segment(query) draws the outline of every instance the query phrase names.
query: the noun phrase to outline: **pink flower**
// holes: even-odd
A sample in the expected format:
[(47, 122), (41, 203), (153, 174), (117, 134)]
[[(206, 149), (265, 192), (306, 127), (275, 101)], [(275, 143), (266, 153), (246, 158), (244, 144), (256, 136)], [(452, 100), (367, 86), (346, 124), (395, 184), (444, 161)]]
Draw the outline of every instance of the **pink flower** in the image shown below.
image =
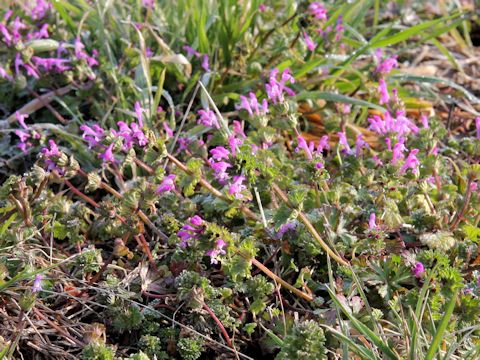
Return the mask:
[(320, 169), (324, 168), (324, 164), (320, 162), (317, 162), (315, 165), (316, 169)]
[(352, 151), (348, 143), (345, 132), (338, 132), (337, 134), (339, 138), (339, 144), (343, 146), (343, 151), (347, 153), (348, 154), (352, 154)]
[(5, 79), (11, 81), (13, 80), (12, 76), (9, 75), (4, 68), (0, 66), (0, 77)]
[(187, 56), (193, 56), (200, 57), (201, 55), (200, 53), (191, 47), (187, 45), (183, 46), (183, 48), (187, 53)]
[(480, 117), (477, 117), (475, 120), (476, 127), (477, 139), (480, 139)]
[(4, 24), (0, 23), (0, 32), (2, 33), (3, 37), (4, 40), (7, 45), (7, 46), (11, 46), (12, 42), (12, 36), (9, 31), (8, 29)]
[(363, 148), (367, 148), (368, 147), (368, 143), (363, 140), (363, 135), (361, 134), (357, 135), (356, 144), (355, 148), (356, 152), (355, 156), (358, 157), (361, 155), (361, 152)]
[(429, 121), (427, 116), (425, 115), (421, 115), (420, 119), (421, 119), (422, 124), (424, 128), (429, 128)]
[(37, 274), (34, 281), (31, 291), (33, 292), (31, 293), (36, 293), (42, 291), (42, 283), (43, 277), (41, 274)]
[(155, 4), (155, 0), (142, 0), (142, 6), (148, 8), (153, 9)]
[(15, 134), (19, 137), (21, 142), (26, 142), (28, 138), (32, 137), (31, 136), (30, 134), (24, 131), (20, 130), (15, 130)]
[(383, 119), (381, 116), (375, 115), (371, 118), (368, 119), (370, 124), (369, 129), (381, 135), (387, 135), (394, 134), (400, 136), (411, 133), (418, 133), (418, 127), (409, 119), (405, 115), (405, 111), (397, 111), (395, 119), (388, 111), (384, 113)]
[(316, 150), (317, 154), (322, 154), (323, 150), (325, 149), (329, 150), (330, 148), (328, 135), (323, 135), (320, 140)]
[(237, 147), (243, 143), (243, 140), (235, 137), (235, 134), (232, 134), (232, 135), (228, 137), (229, 146), (231, 150), (231, 153), (233, 157), (236, 157)]
[(175, 181), (176, 176), (175, 174), (171, 174), (167, 176), (166, 176), (158, 187), (156, 191), (156, 192), (160, 194), (162, 193), (171, 191), (175, 189), (175, 184), (174, 179)]
[(307, 143), (305, 139), (301, 136), (298, 136), (297, 141), (298, 139), (298, 145), (296, 149), (295, 148), (295, 152), (297, 152), (301, 149), (304, 150), (305, 153), (308, 159), (311, 160), (313, 159), (312, 153), (314, 149), (314, 145), (313, 141), (308, 144), (307, 146)]
[(143, 109), (139, 101), (136, 101), (134, 105), (135, 113), (140, 127), (143, 127)]
[(377, 49), (376, 54), (377, 61), (378, 63), (377, 67), (375, 71), (380, 74), (382, 75), (386, 75), (390, 73), (393, 69), (398, 67), (397, 56), (388, 57), (382, 60), (382, 51), (381, 49)]
[(342, 16), (337, 17), (337, 21), (335, 29), (336, 34), (335, 35), (335, 42), (340, 42), (343, 36), (344, 28), (343, 24), (343, 20)]
[(243, 197), (242, 191), (246, 190), (246, 186), (242, 184), (245, 179), (245, 176), (241, 175), (238, 176), (234, 176), (233, 178), (233, 182), (229, 187), (229, 193), (230, 195), (234, 195), (236, 199), (242, 199)]
[(286, 85), (287, 82), (294, 83), (295, 81), (288, 68), (284, 70), (281, 76), (280, 82), (277, 77), (279, 70), (275, 68), (270, 72), (269, 82), (265, 85), (268, 98), (275, 104), (284, 101), (284, 93), (290, 96), (294, 96), (295, 94), (293, 90)]
[(242, 125), (240, 121), (236, 120), (234, 120), (233, 123), (233, 132), (234, 134), (243, 138), (246, 138), (246, 136), (242, 128)]
[(15, 112), (15, 117), (16, 119), (23, 128), (28, 130), (28, 126), (25, 123), (25, 119), (29, 117), (29, 115), (27, 114), (22, 114), (18, 111)]
[(203, 224), (203, 220), (200, 216), (196, 215), (189, 219), (189, 220), (192, 225), (197, 226), (202, 226)]
[(48, 148), (43, 148), (41, 151), (43, 155), (47, 158), (56, 157), (60, 156), (60, 153), (58, 148), (54, 140), (49, 140), (48, 142), (50, 147)]
[(421, 278), (425, 271), (425, 268), (423, 264), (424, 263), (418, 262), (417, 261), (413, 269), (412, 270), (413, 273), (416, 278)]
[(115, 162), (115, 159), (113, 153), (113, 149), (114, 143), (111, 143), (106, 149), (104, 153), (100, 153), (98, 156), (98, 157), (103, 159), (104, 163), (109, 162)]
[(375, 230), (377, 229), (376, 218), (376, 214), (372, 212), (369, 217), (369, 230)]
[(214, 171), (215, 178), (220, 181), (224, 181), (225, 180), (229, 177), (226, 171), (229, 168), (233, 166), (229, 163), (222, 161), (217, 162), (209, 161), (209, 163), (211, 167)]
[(303, 35), (305, 42), (306, 45), (309, 50), (313, 52), (317, 46), (310, 37), (307, 32), (304, 32)]
[(83, 132), (82, 138), (89, 143), (89, 148), (91, 148), (99, 144), (99, 142), (103, 139), (104, 135), (104, 131), (99, 125), (95, 124), (91, 127), (85, 124), (84, 124), (80, 126), (80, 128)]
[(185, 224), (177, 234), (181, 238), (180, 247), (185, 248), (189, 245), (189, 240), (194, 239), (198, 239), (198, 235), (204, 232), (203, 226), (204, 222), (200, 216), (196, 215), (187, 220), (187, 224)]
[(325, 8), (321, 3), (317, 2), (314, 2), (310, 4), (308, 9), (311, 15), (313, 15), (316, 19), (326, 21), (327, 19), (327, 12)]
[(393, 165), (396, 165), (398, 161), (404, 159), (404, 157), (403, 152), (407, 151), (407, 149), (404, 144), (405, 142), (405, 138), (401, 137), (397, 140), (399, 141), (394, 145), (393, 152), (392, 161), (391, 161)]
[(260, 4), (259, 7), (259, 11), (261, 12), (265, 12), (267, 8), (268, 7), (264, 4)]
[(167, 121), (164, 121), (163, 124), (163, 129), (164, 129), (167, 136), (168, 137), (170, 138), (174, 136), (173, 130), (170, 127)]
[(200, 117), (197, 122), (197, 124), (201, 124), (205, 126), (211, 127), (215, 126), (214, 127), (218, 129), (220, 128), (217, 118), (215, 114), (212, 110), (203, 110), (203, 109), (198, 111), (198, 114)]
[(227, 244), (226, 243), (223, 239), (217, 239), (215, 248), (207, 251), (205, 254), (211, 258), (211, 264), (218, 264), (218, 259), (216, 258), (220, 255), (224, 255), (227, 253), (224, 249)]
[(418, 171), (418, 167), (420, 163), (416, 156), (420, 150), (416, 149), (412, 149), (414, 150), (411, 150), (404, 163), (400, 169), (400, 174), (401, 174), (405, 173), (408, 169), (412, 169), (412, 173), (416, 174)]
[(202, 58), (201, 66), (204, 70), (208, 72), (210, 71), (209, 60), (209, 56), (208, 54), (204, 54)]
[(228, 159), (229, 155), (230, 155), (230, 151), (225, 148), (226, 147), (221, 146), (217, 146), (217, 147), (209, 151), (212, 156), (212, 159), (219, 161), (223, 159)]
[(36, 4), (35, 5), (31, 10), (30, 15), (33, 20), (37, 20), (41, 19), (45, 16), (47, 11), (52, 8), (52, 4), (44, 0), (36, 0)]
[(258, 100), (256, 96), (253, 92), (249, 92), (249, 98), (242, 95), (240, 98), (241, 104), (237, 106), (237, 109), (245, 109), (251, 117), (255, 115), (257, 116), (261, 116), (265, 115), (269, 112), (268, 107), (268, 103), (266, 99), (263, 99), (262, 104), (260, 109)]
[(384, 78), (380, 78), (379, 80), (379, 84), (378, 91), (380, 94), (380, 99), (379, 103), (382, 104), (386, 104), (389, 102), (390, 98), (388, 91), (388, 89)]
[(470, 190), (471, 192), (475, 192), (478, 188), (478, 183), (476, 182), (472, 182), (470, 185)]

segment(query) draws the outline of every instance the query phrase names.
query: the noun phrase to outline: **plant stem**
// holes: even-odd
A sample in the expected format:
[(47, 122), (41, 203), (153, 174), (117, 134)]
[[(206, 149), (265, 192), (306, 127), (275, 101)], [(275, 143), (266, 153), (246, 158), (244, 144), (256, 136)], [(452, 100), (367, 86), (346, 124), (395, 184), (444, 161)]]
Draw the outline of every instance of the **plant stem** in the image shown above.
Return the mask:
[[(349, 266), (349, 262), (342, 258), (327, 245), (323, 240), (313, 225), (308, 219), (306, 215), (303, 212), (299, 211), (298, 216), (300, 220), (306, 227), (313, 237), (330, 257), (340, 264), (345, 266)], [(273, 189), (282, 200), (287, 205), (292, 208), (292, 206), (288, 199), (287, 195), (273, 182), (272, 187)]]

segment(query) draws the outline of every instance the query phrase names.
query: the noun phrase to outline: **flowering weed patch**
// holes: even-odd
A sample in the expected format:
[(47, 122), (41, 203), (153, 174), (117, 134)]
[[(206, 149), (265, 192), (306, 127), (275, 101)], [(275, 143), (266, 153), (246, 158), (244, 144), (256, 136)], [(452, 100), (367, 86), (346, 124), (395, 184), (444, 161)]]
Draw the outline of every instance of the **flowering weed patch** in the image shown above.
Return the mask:
[(16, 1), (1, 6), (0, 39), (0, 162), (0, 358), (123, 359), (275, 358), (280, 359), (454, 359), (479, 357), (480, 274), (479, 270), (480, 210), (480, 89), (471, 79), (480, 74), (468, 62), (480, 54), (471, 37), (479, 20), (471, 4), (411, 2), (412, 8), (397, 2), (364, 1), (346, 2), (196, 0), (162, 1), (132, 0)]

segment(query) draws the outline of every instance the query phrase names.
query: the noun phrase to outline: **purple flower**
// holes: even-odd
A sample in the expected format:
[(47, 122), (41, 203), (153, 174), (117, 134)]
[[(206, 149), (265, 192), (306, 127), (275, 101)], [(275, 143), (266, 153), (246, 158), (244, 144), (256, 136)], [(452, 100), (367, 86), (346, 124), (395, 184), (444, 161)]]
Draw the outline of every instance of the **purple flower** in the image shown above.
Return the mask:
[(348, 143), (348, 141), (345, 132), (338, 132), (337, 134), (339, 138), (339, 144), (343, 146), (343, 150), (348, 154), (352, 154), (352, 151)]
[(34, 281), (31, 291), (33, 292), (31, 293), (36, 293), (42, 291), (42, 283), (43, 277), (41, 274), (37, 274)]
[(361, 134), (359, 134), (356, 139), (356, 143), (355, 147), (356, 153), (356, 157), (359, 157), (363, 148), (367, 148), (368, 147), (368, 143), (363, 140), (363, 135)]
[(472, 182), (470, 185), (470, 190), (471, 192), (475, 192), (478, 188), (478, 183), (476, 182)]
[(215, 248), (207, 251), (205, 254), (211, 258), (211, 264), (218, 264), (218, 259), (216, 258), (220, 255), (224, 255), (227, 253), (224, 249), (227, 244), (226, 243), (223, 239), (218, 239), (215, 244)]
[(175, 190), (175, 184), (174, 179), (175, 181), (176, 176), (175, 174), (171, 174), (167, 176), (166, 176), (158, 187), (156, 191), (157, 193), (161, 194), (161, 193), (170, 191)]
[(325, 149), (329, 150), (330, 148), (328, 135), (323, 135), (325, 136), (322, 136), (317, 147), (316, 151), (318, 154), (322, 154), (323, 150)]
[(424, 272), (425, 272), (425, 268), (422, 262), (416, 262), (416, 263), (412, 270), (413, 273), (416, 278), (421, 278)]
[(89, 148), (91, 148), (99, 144), (99, 142), (103, 139), (104, 135), (104, 131), (99, 125), (95, 124), (91, 127), (85, 124), (84, 124), (80, 126), (80, 128), (83, 132), (82, 138), (89, 143)]
[(12, 36), (9, 31), (8, 29), (4, 24), (0, 23), (0, 32), (2, 33), (4, 40), (7, 45), (7, 46), (11, 46), (12, 42)]
[(27, 114), (22, 114), (18, 111), (15, 112), (15, 117), (16, 119), (19, 123), (24, 129), (28, 130), (28, 126), (25, 123), (25, 119), (29, 117), (29, 115)]
[(369, 230), (375, 230), (377, 229), (376, 218), (376, 214), (372, 212), (369, 217)]
[(315, 165), (316, 169), (320, 169), (324, 168), (324, 164), (321, 162), (317, 162)]
[(229, 163), (222, 161), (217, 162), (209, 161), (209, 163), (211, 167), (214, 171), (214, 175), (217, 180), (221, 181), (225, 181), (229, 177), (226, 171), (229, 168), (233, 166)]
[(267, 8), (268, 7), (264, 4), (260, 4), (259, 7), (259, 11), (261, 12), (265, 12)]
[(293, 90), (286, 85), (287, 82), (294, 83), (295, 81), (288, 68), (284, 70), (281, 76), (280, 82), (277, 77), (279, 70), (275, 68), (270, 72), (269, 82), (265, 85), (268, 98), (275, 104), (279, 103), (284, 101), (284, 93), (290, 96), (294, 96), (295, 94)]
[(15, 130), (15, 134), (19, 137), (21, 142), (26, 142), (28, 138), (32, 137), (31, 136), (30, 134), (24, 131), (20, 130)]
[(313, 52), (315, 49), (317, 45), (310, 37), (307, 32), (303, 32), (303, 38), (304, 36), (305, 43), (308, 49)]
[(421, 119), (422, 124), (424, 128), (429, 128), (429, 121), (427, 116), (425, 115), (421, 115), (420, 119)]
[(409, 119), (405, 115), (405, 111), (397, 111), (396, 118), (393, 118), (389, 111), (384, 113), (383, 118), (381, 116), (375, 115), (371, 118), (368, 119), (370, 124), (369, 129), (381, 135), (385, 135), (394, 134), (400, 136), (411, 133), (418, 133), (418, 127)]
[(233, 123), (233, 132), (234, 134), (243, 138), (246, 138), (246, 136), (242, 128), (242, 125), (240, 121), (236, 120), (234, 120)]
[(35, 2), (35, 6), (31, 9), (30, 14), (31, 18), (34, 20), (38, 20), (43, 18), (48, 10), (52, 8), (52, 4), (44, 0), (36, 0)]
[(99, 154), (98, 157), (103, 159), (104, 163), (109, 162), (115, 162), (115, 159), (113, 153), (113, 149), (114, 143), (113, 143), (109, 145), (104, 152)]
[(236, 108), (239, 109), (245, 109), (251, 117), (255, 115), (257, 116), (261, 116), (265, 115), (269, 112), (268, 107), (268, 103), (266, 99), (263, 99), (261, 107), (259, 107), (259, 103), (257, 98), (255, 94), (252, 92), (249, 93), (249, 98), (248, 98), (244, 96), (240, 96), (240, 98), (241, 104)]
[(243, 143), (243, 140), (235, 137), (235, 134), (233, 134), (228, 137), (229, 146), (231, 150), (231, 153), (233, 157), (237, 157), (236, 156), (237, 147)]
[(389, 95), (387, 86), (384, 78), (380, 78), (379, 81), (378, 91), (380, 95), (380, 99), (379, 103), (382, 104), (386, 104), (390, 101), (390, 97)]
[(143, 127), (143, 113), (142, 115), (143, 109), (139, 101), (136, 101), (134, 105), (135, 113), (140, 127)]
[(210, 71), (209, 60), (209, 56), (208, 54), (204, 54), (202, 58), (201, 66), (204, 70), (208, 72)]
[(8, 74), (4, 68), (0, 66), (0, 77), (5, 79), (11, 81), (13, 80), (12, 76)]
[(56, 157), (60, 156), (60, 153), (58, 148), (54, 140), (50, 140), (48, 141), (49, 145), (49, 148), (46, 148), (48, 147), (42, 149), (41, 152), (46, 158)]
[[(393, 149), (392, 164), (395, 165), (397, 164), (399, 160), (403, 160), (405, 158), (404, 157), (403, 153), (408, 150), (407, 149), (404, 144), (405, 142), (405, 138), (401, 137), (397, 140), (399, 141), (394, 145)], [(389, 137), (388, 140), (390, 140)]]
[(164, 121), (163, 124), (163, 129), (164, 129), (167, 136), (168, 137), (170, 138), (174, 136), (173, 130), (170, 127), (167, 121)]
[(53, 70), (55, 70), (58, 72), (62, 72), (67, 70), (71, 67), (64, 65), (70, 62), (66, 59), (52, 58), (41, 58), (33, 55), (32, 60), (38, 68), (43, 67), (45, 71), (49, 72)]
[(220, 128), (217, 118), (215, 114), (212, 110), (203, 110), (203, 109), (198, 111), (198, 114), (200, 117), (197, 122), (197, 124), (201, 124), (205, 126), (212, 127), (214, 127), (218, 129)]
[(296, 223), (294, 222), (289, 222), (280, 226), (275, 236), (276, 239), (281, 239), (284, 235), (286, 233), (289, 231), (295, 231), (296, 227)]
[(297, 152), (301, 149), (304, 150), (305, 153), (308, 159), (311, 160), (313, 159), (312, 153), (314, 149), (314, 143), (312, 140), (307, 146), (307, 143), (305, 139), (301, 136), (296, 137), (298, 141), (298, 145), (296, 149), (295, 148), (295, 152)]
[(375, 56), (377, 60), (378, 64), (375, 71), (376, 72), (382, 75), (386, 75), (390, 73), (393, 69), (398, 67), (397, 56), (388, 57), (382, 60), (382, 51), (381, 49), (377, 49)]
[(187, 220), (187, 223), (177, 233), (181, 240), (180, 247), (185, 248), (189, 245), (189, 240), (194, 239), (198, 239), (198, 235), (204, 232), (203, 226), (204, 222), (200, 216), (196, 215)]
[(400, 169), (400, 174), (406, 173), (405, 172), (409, 169), (411, 169), (413, 174), (416, 174), (418, 171), (418, 167), (420, 163), (416, 156), (420, 150), (416, 149), (412, 149), (414, 150), (411, 150), (404, 163)]
[(183, 46), (183, 48), (187, 53), (187, 56), (193, 56), (200, 57), (201, 55), (200, 53), (191, 47), (187, 45)]
[(317, 2), (314, 2), (310, 4), (308, 9), (311, 15), (313, 15), (316, 19), (320, 20), (327, 21), (327, 12), (325, 8), (321, 3)]
[(230, 195), (234, 195), (236, 199), (242, 199), (243, 197), (242, 191), (246, 190), (246, 186), (242, 184), (245, 179), (246, 178), (242, 175), (238, 175), (240, 176), (234, 176), (233, 179), (233, 183), (229, 186), (229, 190), (228, 190)]
[[(84, 50), (85, 46), (84, 45), (81, 41), (79, 37), (77, 37), (74, 43), (74, 49), (75, 55), (78, 59), (82, 59), (86, 60), (87, 64), (91, 67), (95, 65), (98, 65), (98, 61), (92, 56), (89, 56)], [(94, 56), (96, 52), (94, 49)]]
[(142, 0), (142, 6), (148, 8), (153, 9), (155, 4), (155, 0)]
[(343, 24), (343, 20), (342, 16), (339, 16), (337, 19), (335, 30), (336, 34), (335, 35), (335, 42), (340, 42), (343, 36), (344, 28)]
[(212, 156), (211, 159), (218, 161), (225, 159), (229, 159), (228, 158), (230, 154), (230, 151), (225, 148), (226, 147), (221, 146), (217, 146), (217, 147), (209, 151)]
[(476, 131), (477, 139), (480, 139), (480, 117), (477, 117), (475, 120), (476, 127)]

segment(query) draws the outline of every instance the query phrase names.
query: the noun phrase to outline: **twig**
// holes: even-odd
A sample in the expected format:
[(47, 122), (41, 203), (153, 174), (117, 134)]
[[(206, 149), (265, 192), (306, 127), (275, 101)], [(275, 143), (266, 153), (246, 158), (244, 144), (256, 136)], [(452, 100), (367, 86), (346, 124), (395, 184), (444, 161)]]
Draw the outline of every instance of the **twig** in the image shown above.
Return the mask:
[[(349, 265), (349, 262), (342, 258), (329, 247), (323, 240), (313, 225), (308, 219), (306, 215), (300, 211), (298, 213), (298, 217), (300, 220), (306, 227), (313, 237), (317, 242), (324, 250), (327, 254), (331, 256), (336, 262), (342, 265), (347, 266)], [(289, 207), (293, 207), (292, 206), (286, 194), (273, 182), (272, 187), (275, 192)]]

